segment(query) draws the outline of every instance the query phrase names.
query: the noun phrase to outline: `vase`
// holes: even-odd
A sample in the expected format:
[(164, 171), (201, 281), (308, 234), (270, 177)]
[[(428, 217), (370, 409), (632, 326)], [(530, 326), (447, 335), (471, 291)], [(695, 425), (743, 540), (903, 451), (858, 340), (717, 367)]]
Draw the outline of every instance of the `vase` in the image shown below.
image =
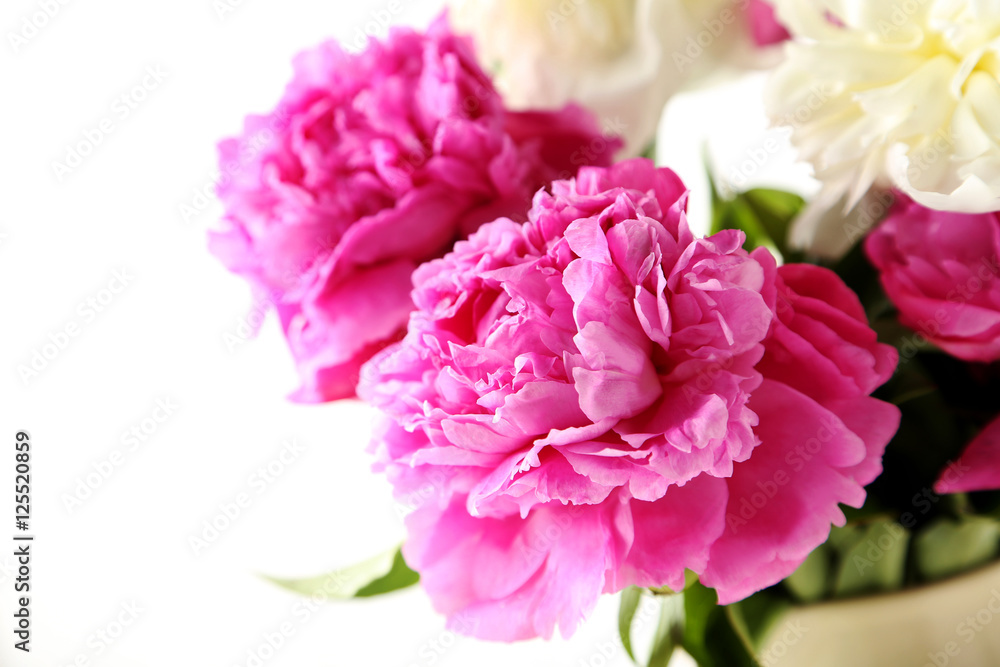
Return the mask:
[(1000, 566), (999, 562), (971, 572), (930, 585), (899, 592), (796, 607), (781, 619), (766, 641), (759, 660), (764, 667), (1000, 667)]

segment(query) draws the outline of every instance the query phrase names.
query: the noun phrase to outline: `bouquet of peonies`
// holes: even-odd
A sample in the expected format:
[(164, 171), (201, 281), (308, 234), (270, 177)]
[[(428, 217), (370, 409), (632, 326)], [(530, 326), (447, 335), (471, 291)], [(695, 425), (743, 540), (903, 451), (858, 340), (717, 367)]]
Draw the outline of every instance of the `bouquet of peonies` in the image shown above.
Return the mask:
[[(353, 54), (330, 42), (298, 56), (293, 79), (273, 114), (248, 117), (242, 136), (220, 143), (221, 161), (242, 165), (218, 191), (227, 213), (210, 240), (211, 251), (274, 306), (302, 380), (294, 399), (316, 403), (357, 396), (380, 410), (370, 451), (410, 512), (402, 551), (333, 575), (341, 597), (382, 593), (418, 582), (455, 631), (500, 642), (572, 634), (604, 594), (622, 593), (620, 630), (630, 656), (632, 619), (643, 597), (662, 600), (663, 613), (647, 663), (664, 666), (679, 645), (703, 665), (757, 664), (775, 622), (790, 606), (914, 587), (978, 568), (1000, 556), (1000, 122), (1000, 5), (982, 0), (700, 0), (457, 1), (423, 32), (400, 28)], [(724, 198), (713, 188), (712, 235), (694, 234), (687, 217), (688, 189), (672, 171), (642, 156), (670, 95), (736, 60), (773, 67), (765, 103), (823, 186), (809, 201), (779, 190), (755, 189)], [(331, 577), (283, 584), (306, 593)]]

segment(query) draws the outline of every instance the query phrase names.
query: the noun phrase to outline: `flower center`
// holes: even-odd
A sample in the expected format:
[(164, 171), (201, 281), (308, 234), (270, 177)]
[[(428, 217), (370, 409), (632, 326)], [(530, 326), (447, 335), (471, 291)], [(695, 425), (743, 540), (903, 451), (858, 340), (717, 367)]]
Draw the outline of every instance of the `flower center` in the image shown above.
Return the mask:
[(973, 15), (973, 11), (967, 7), (957, 13), (938, 4), (929, 11), (923, 33), (923, 41), (916, 53), (928, 60), (941, 56), (947, 56), (955, 62), (956, 68), (953, 87), (964, 95), (968, 92), (967, 85), (975, 73), (983, 73), (996, 81), (1000, 81), (1000, 60), (997, 55), (997, 47), (993, 44), (1000, 36), (1000, 23)]

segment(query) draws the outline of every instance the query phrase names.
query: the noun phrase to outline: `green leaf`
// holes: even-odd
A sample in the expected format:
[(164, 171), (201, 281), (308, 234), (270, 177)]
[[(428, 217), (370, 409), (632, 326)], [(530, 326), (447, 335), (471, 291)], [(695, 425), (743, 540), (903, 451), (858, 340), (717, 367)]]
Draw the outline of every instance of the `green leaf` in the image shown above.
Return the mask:
[(408, 567), (403, 558), (401, 550), (397, 550), (390, 571), (383, 576), (371, 582), (355, 593), (355, 597), (371, 597), (406, 588), (419, 583), (419, 574)]
[(266, 576), (264, 578), (288, 590), (303, 595), (322, 595), (335, 599), (346, 599), (375, 596), (405, 588), (418, 583), (419, 575), (407, 566), (399, 548), (358, 564), (322, 575), (303, 579), (282, 579)]
[(699, 583), (687, 588), (684, 593), (685, 624), (682, 639), (683, 648), (696, 660), (700, 667), (754, 667), (758, 665), (749, 639), (741, 635), (729, 613), (717, 604), (717, 596), (714, 590), (708, 589)]
[(746, 236), (745, 249), (750, 250), (759, 247), (765, 247), (784, 261), (800, 261), (804, 258), (801, 252), (793, 251), (788, 247), (788, 235), (792, 223), (805, 206), (805, 201), (796, 194), (765, 188), (754, 189), (729, 198), (723, 197), (718, 189), (706, 152), (705, 163), (710, 189), (712, 205), (712, 218), (711, 233), (714, 234), (725, 229), (741, 230)]
[(712, 233), (714, 234), (726, 229), (734, 229), (742, 231), (746, 237), (744, 246), (748, 251), (761, 246), (767, 247), (773, 251), (778, 251), (766, 230), (757, 219), (753, 210), (741, 195), (732, 200), (719, 202), (713, 213)]
[(649, 159), (655, 162), (656, 158), (657, 143), (655, 139), (649, 143), (641, 154), (640, 158), (641, 157)]
[(829, 551), (825, 545), (819, 545), (795, 571), (785, 579), (785, 585), (799, 601), (807, 603), (815, 602), (824, 598), (827, 592), (831, 564)]
[(703, 667), (712, 664), (707, 653), (706, 645), (710, 616), (717, 606), (717, 596), (713, 591), (699, 584), (687, 588), (684, 594), (684, 602), (685, 620), (682, 643), (686, 651)]
[(734, 628), (755, 655), (763, 649), (773, 629), (783, 618), (792, 605), (788, 598), (776, 589), (765, 589), (743, 600), (724, 607)]
[(991, 518), (972, 516), (957, 520), (944, 518), (934, 521), (918, 534), (915, 540), (916, 562), (920, 573), (929, 580), (936, 580), (973, 569), (996, 558), (1000, 544), (1000, 524)]
[(675, 649), (680, 634), (679, 627), (681, 619), (675, 608), (678, 598), (661, 598), (661, 609), (658, 624), (650, 657), (647, 663), (647, 667), (667, 667)]
[(865, 533), (865, 528), (854, 523), (850, 523), (844, 526), (833, 526), (826, 542), (841, 558), (861, 540)]
[(748, 191), (741, 196), (747, 203), (752, 210), (760, 224), (772, 243), (787, 261), (792, 261), (794, 253), (788, 248), (788, 237), (791, 224), (803, 209), (806, 201), (801, 197), (792, 193), (771, 189), (759, 188)]
[(751, 250), (757, 247), (765, 247), (786, 261), (799, 260), (802, 254), (794, 251), (787, 246), (789, 227), (805, 204), (803, 199), (791, 193), (768, 189), (755, 189), (737, 195), (731, 199), (723, 199), (712, 183), (713, 214), (711, 230), (713, 234), (726, 229), (736, 229), (744, 232), (746, 238), (745, 249)]
[(635, 658), (632, 647), (631, 636), (631, 628), (634, 617), (642, 598), (643, 589), (633, 586), (623, 590), (621, 594), (618, 622), (619, 634), (623, 645), (629, 657), (635, 662)]
[(902, 587), (905, 580), (907, 551), (910, 537), (910, 532), (894, 521), (881, 520), (859, 529), (861, 536), (848, 548), (843, 550), (834, 587), (834, 594), (840, 598), (864, 593), (896, 590)]
[(660, 596), (672, 596), (683, 592), (683, 590), (699, 581), (697, 574), (689, 569), (685, 569), (685, 577), (684, 588), (678, 591), (673, 590), (667, 586), (655, 587), (649, 587), (648, 590), (655, 595)]
[[(851, 526), (862, 525), (866, 525), (876, 521), (893, 519), (896, 515), (882, 506), (877, 499), (869, 497), (860, 509), (846, 505), (839, 505), (846, 518), (846, 525)], [(834, 526), (833, 530), (841, 530)]]

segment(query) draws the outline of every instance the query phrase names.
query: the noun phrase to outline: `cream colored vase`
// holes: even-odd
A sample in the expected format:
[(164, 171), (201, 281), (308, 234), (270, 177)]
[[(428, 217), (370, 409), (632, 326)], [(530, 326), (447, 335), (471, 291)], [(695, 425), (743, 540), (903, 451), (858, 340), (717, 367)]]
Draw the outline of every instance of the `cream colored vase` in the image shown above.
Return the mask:
[(764, 667), (1000, 667), (1000, 562), (968, 574), (910, 591), (800, 607), (785, 616), (770, 636), (760, 661)]

